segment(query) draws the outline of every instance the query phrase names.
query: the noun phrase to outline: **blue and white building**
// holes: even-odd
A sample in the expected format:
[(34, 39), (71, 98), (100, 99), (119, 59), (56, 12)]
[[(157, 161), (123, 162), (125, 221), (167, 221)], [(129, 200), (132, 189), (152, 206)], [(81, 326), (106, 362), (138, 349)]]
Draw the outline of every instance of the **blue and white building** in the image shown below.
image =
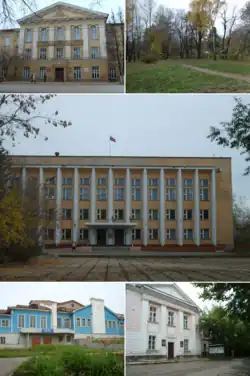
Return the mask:
[(0, 348), (25, 347), (30, 347), (39, 344), (67, 344), (74, 343), (74, 340), (97, 338), (122, 338), (124, 335), (124, 315), (115, 313), (104, 305), (104, 300), (92, 298), (89, 305), (85, 306), (78, 302), (73, 300), (62, 302), (58, 302), (47, 300), (34, 300), (30, 301), (29, 305), (17, 305), (0, 310)]

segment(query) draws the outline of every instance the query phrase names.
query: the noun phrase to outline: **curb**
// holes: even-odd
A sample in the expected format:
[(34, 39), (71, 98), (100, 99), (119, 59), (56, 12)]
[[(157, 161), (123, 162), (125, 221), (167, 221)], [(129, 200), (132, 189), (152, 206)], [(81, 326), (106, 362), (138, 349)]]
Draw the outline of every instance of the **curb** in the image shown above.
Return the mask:
[(224, 258), (231, 258), (229, 259), (238, 258), (242, 258), (249, 259), (250, 255), (240, 254), (233, 254), (221, 253), (199, 254), (166, 254), (168, 253), (155, 254), (151, 253), (149, 254), (142, 252), (137, 254), (133, 252), (132, 254), (126, 253), (127, 254), (117, 253), (100, 253), (93, 251), (92, 252), (78, 253), (48, 253), (45, 255), (50, 256), (61, 258), (70, 258), (74, 257), (79, 258), (79, 257), (96, 258), (126, 258), (124, 259), (133, 258), (163, 258), (161, 259), (168, 258), (178, 258), (176, 259), (185, 258)]

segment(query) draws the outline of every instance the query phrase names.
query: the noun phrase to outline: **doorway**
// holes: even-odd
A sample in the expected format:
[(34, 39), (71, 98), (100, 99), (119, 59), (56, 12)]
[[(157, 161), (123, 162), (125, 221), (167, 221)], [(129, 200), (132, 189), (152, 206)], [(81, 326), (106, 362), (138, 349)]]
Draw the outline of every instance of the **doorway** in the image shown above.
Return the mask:
[(40, 337), (33, 337), (32, 335), (32, 347), (37, 346), (35, 345), (40, 345), (41, 344)]
[(124, 244), (124, 230), (122, 229), (116, 229), (115, 232), (115, 245), (118, 246), (123, 246)]
[(52, 344), (52, 337), (50, 336), (44, 336), (43, 339), (43, 344)]
[(97, 245), (102, 246), (106, 245), (106, 230), (104, 229), (97, 229)]
[(169, 359), (173, 359), (174, 357), (174, 343), (172, 342), (168, 342), (168, 357)]
[(55, 81), (60, 82), (64, 82), (64, 68), (55, 68)]

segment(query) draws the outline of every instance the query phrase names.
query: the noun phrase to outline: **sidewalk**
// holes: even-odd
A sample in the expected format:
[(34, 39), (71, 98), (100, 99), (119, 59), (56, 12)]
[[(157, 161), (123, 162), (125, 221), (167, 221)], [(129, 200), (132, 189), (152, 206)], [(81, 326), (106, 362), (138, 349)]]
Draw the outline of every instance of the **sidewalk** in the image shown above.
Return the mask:
[(126, 364), (129, 365), (141, 365), (158, 364), (177, 363), (181, 363), (190, 362), (197, 361), (195, 362), (202, 360), (202, 361), (206, 360), (210, 360), (207, 358), (200, 358), (196, 357), (192, 358), (183, 358), (185, 357), (177, 359), (178, 358), (172, 359), (163, 359), (165, 358), (160, 359), (150, 360), (151, 359), (146, 360), (132, 361), (131, 362), (127, 361)]

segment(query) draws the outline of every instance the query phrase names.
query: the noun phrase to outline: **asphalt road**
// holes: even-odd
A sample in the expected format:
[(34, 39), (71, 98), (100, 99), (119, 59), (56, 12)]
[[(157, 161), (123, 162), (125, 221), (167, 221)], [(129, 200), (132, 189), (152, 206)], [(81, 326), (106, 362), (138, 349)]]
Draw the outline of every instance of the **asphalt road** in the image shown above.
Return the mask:
[(250, 360), (244, 360), (238, 359), (236, 360), (215, 361), (205, 360), (191, 361), (187, 362), (173, 363), (161, 364), (139, 365), (127, 365), (126, 370), (126, 376), (167, 376), (165, 375), (174, 376), (250, 376)]
[(63, 93), (110, 93), (124, 93), (124, 86), (117, 83), (73, 83), (69, 82), (63, 83), (59, 83), (49, 82), (45, 83), (43, 82), (35, 84), (23, 82), (14, 82), (6, 83), (1, 82), (0, 85), (0, 93)]
[(49, 258), (38, 260), (36, 264), (22, 266), (22, 265), (0, 267), (0, 280), (3, 281), (110, 281), (173, 281), (179, 282), (184, 281), (250, 281), (250, 258), (215, 258), (187, 258), (183, 257), (177, 258), (121, 258), (109, 257), (105, 258), (101, 257), (68, 257), (55, 259)]
[(0, 376), (7, 376), (11, 375), (11, 373), (15, 371), (18, 366), (24, 361), (28, 359), (29, 358), (0, 358)]

